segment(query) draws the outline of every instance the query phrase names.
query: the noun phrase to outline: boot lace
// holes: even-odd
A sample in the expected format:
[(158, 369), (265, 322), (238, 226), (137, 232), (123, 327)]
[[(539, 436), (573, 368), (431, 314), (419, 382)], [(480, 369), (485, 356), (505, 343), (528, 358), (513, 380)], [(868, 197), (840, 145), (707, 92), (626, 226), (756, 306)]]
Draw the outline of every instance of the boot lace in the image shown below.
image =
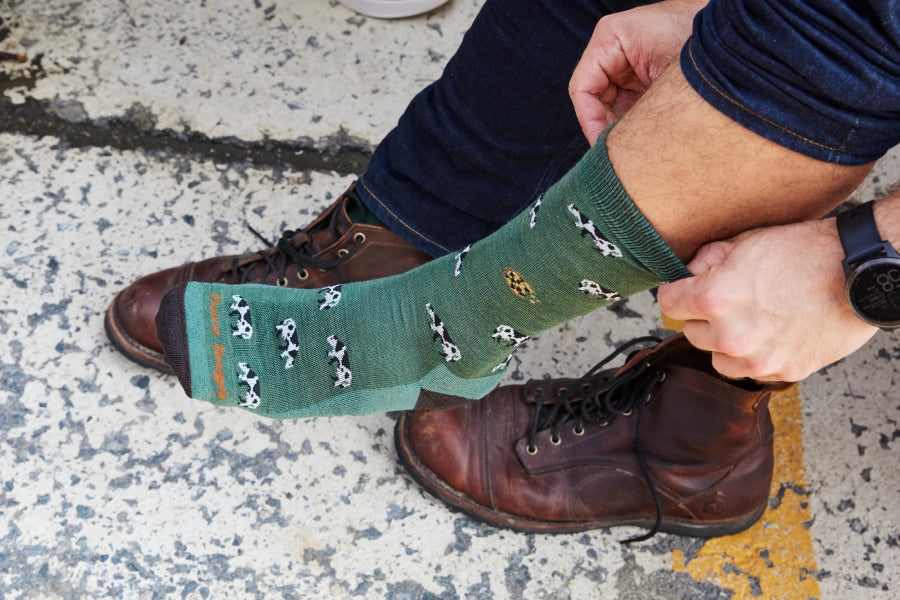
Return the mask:
[(638, 350), (634, 348), (643, 344), (659, 344), (661, 339), (650, 336), (633, 339), (616, 349), (577, 380), (557, 390), (555, 398), (544, 398), (542, 388), (536, 389), (535, 408), (527, 441), (526, 451), (532, 454), (537, 453), (536, 437), (539, 431), (551, 430), (550, 443), (557, 444), (561, 443), (560, 431), (566, 423), (574, 422), (573, 433), (580, 436), (584, 433), (586, 424), (607, 427), (617, 416), (627, 417), (637, 412), (636, 437), (636, 454), (642, 475), (651, 493), (656, 509), (656, 519), (652, 528), (645, 534), (622, 540), (623, 545), (646, 540), (658, 533), (662, 518), (662, 506), (658, 491), (650, 474), (642, 442), (643, 407), (649, 402), (652, 389), (665, 378), (665, 373), (657, 367), (666, 356), (665, 349), (649, 354), (645, 360), (617, 376), (596, 374), (619, 356), (627, 352), (631, 358)]
[[(277, 284), (282, 287), (288, 284), (286, 273), (288, 267), (292, 264), (296, 264), (298, 268), (298, 275), (302, 281), (308, 276), (307, 267), (331, 272), (336, 275), (340, 283), (345, 283), (338, 268), (355, 253), (365, 240), (365, 236), (359, 232), (354, 236), (352, 248), (340, 251), (337, 259), (327, 260), (315, 257), (308, 238), (296, 246), (291, 243), (291, 239), (303, 230), (286, 230), (275, 243), (268, 240), (248, 223), (247, 228), (268, 248), (257, 252), (258, 259), (240, 265), (238, 257), (232, 259), (231, 271), (232, 283), (249, 283), (255, 281), (262, 281), (272, 273), (278, 273)], [(339, 237), (337, 218), (332, 218), (329, 223), (333, 240)], [(262, 272), (256, 270), (260, 263), (265, 263)]]

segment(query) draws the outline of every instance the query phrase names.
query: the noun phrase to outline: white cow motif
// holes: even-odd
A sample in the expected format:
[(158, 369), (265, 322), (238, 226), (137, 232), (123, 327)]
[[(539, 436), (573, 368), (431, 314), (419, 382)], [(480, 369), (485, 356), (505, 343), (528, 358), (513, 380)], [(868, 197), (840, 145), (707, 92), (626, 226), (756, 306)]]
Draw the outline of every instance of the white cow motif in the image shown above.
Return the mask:
[(331, 347), (331, 349), (328, 354), (329, 358), (329, 364), (336, 364), (336, 374), (333, 378), (335, 387), (349, 387), (352, 381), (352, 374), (349, 364), (349, 357), (347, 349), (345, 345), (337, 339), (335, 335), (330, 335), (327, 340)]
[(256, 410), (261, 401), (259, 379), (256, 373), (251, 369), (247, 363), (239, 362), (238, 366), (240, 370), (238, 374), (239, 384), (248, 387), (243, 399), (239, 402), (238, 406)]
[(617, 292), (603, 288), (600, 284), (590, 280), (585, 279), (580, 282), (578, 289), (584, 293), (590, 295), (597, 297), (602, 300), (607, 300), (611, 301), (620, 300), (621, 296)]
[(532, 207), (530, 213), (530, 228), (534, 228), (536, 224), (537, 215), (540, 209), (543, 197), (542, 194), (536, 201)]
[(436, 314), (433, 309), (431, 303), (426, 303), (425, 307), (431, 319), (430, 327), (433, 334), (433, 340), (441, 340), (441, 353), (447, 362), (454, 362), (461, 360), (461, 354), (459, 349), (453, 342), (444, 324)]
[(567, 207), (571, 215), (575, 216), (575, 226), (580, 230), (582, 237), (590, 237), (598, 251), (604, 256), (622, 257), (622, 253), (617, 247), (601, 235), (592, 221), (591, 221), (572, 204)]
[(501, 325), (496, 328), (492, 338), (500, 342), (508, 342), (509, 347), (518, 347), (530, 339), (529, 336), (522, 334), (514, 329), (513, 327), (506, 325)]
[(231, 310), (229, 314), (232, 316), (238, 316), (237, 322), (232, 325), (233, 336), (237, 336), (245, 340), (251, 339), (253, 332), (249, 306), (243, 298), (236, 294), (232, 296), (232, 301), (230, 305)]
[(320, 289), (317, 293), (322, 296), (317, 299), (320, 310), (328, 310), (338, 305), (342, 296), (341, 290), (342, 286), (339, 284)]
[(492, 369), (492, 372), (496, 372), (506, 368), (508, 366), (514, 355), (514, 351), (513, 353), (510, 353), (504, 362), (496, 366)]
[(506, 368), (509, 364), (516, 350), (523, 344), (530, 339), (528, 336), (519, 332), (512, 327), (507, 325), (501, 325), (496, 328), (492, 338), (499, 342), (506, 342), (508, 346), (514, 349), (508, 356), (505, 361), (492, 369), (492, 372), (496, 372)]
[(291, 318), (285, 318), (276, 328), (285, 344), (285, 346), (278, 346), (282, 352), (280, 356), (285, 359), (285, 369), (290, 369), (293, 365), (299, 349), (299, 341), (295, 321)]
[(460, 251), (456, 256), (456, 263), (454, 273), (455, 277), (459, 277), (461, 273), (462, 263), (472, 248), (471, 245), (468, 245)]

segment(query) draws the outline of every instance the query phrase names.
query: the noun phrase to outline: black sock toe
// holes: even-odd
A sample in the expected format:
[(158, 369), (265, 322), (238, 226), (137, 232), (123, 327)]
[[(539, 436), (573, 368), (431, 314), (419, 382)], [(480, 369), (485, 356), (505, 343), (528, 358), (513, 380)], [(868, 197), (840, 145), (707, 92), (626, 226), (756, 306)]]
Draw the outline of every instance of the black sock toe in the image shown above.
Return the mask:
[(191, 390), (190, 362), (188, 348), (184, 299), (186, 284), (179, 284), (167, 293), (162, 300), (156, 318), (157, 336), (163, 348), (164, 360), (173, 370), (186, 393), (190, 396)]

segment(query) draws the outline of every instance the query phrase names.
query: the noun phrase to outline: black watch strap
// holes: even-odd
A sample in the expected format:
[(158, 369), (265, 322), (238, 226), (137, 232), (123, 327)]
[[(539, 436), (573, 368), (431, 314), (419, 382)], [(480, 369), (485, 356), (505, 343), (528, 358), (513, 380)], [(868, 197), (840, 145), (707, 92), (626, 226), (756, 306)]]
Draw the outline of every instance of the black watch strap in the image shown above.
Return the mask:
[(865, 258), (876, 254), (885, 252), (886, 242), (882, 240), (876, 224), (873, 211), (874, 202), (867, 202), (852, 209), (839, 214), (836, 219), (838, 232), (845, 255), (844, 266), (845, 272), (851, 269)]

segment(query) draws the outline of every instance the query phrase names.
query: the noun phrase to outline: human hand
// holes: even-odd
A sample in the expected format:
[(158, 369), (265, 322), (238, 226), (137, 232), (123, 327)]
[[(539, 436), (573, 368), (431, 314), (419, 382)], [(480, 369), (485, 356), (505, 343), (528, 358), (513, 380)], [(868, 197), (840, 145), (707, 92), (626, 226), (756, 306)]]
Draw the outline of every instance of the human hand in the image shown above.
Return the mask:
[(589, 143), (593, 145), (603, 130), (624, 114), (650, 85), (677, 57), (679, 51), (691, 32), (693, 17), (708, 0), (666, 0), (661, 2), (606, 16), (599, 21), (570, 81), (569, 94), (582, 129)]
[(685, 321), (684, 334), (693, 345), (712, 352), (712, 364), (722, 375), (735, 378), (748, 377), (762, 381), (796, 381), (852, 353), (873, 336), (877, 329), (856, 317), (846, 300), (842, 267), (843, 252), (837, 233), (834, 218), (752, 230), (725, 241), (716, 242), (702, 246), (688, 266), (694, 277), (659, 286), (658, 300), (661, 310), (669, 317)]

